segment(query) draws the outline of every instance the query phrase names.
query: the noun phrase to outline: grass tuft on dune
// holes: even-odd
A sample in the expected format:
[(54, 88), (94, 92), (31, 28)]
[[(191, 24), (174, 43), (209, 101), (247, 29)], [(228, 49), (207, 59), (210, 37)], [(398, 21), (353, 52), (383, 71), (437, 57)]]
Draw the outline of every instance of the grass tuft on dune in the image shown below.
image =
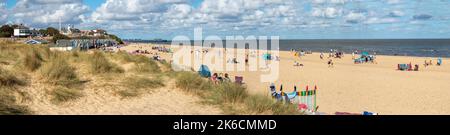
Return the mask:
[(70, 101), (75, 100), (83, 96), (82, 92), (80, 90), (68, 88), (60, 86), (55, 87), (50, 93), (51, 97), (51, 101), (56, 104), (59, 104)]
[(88, 59), (91, 65), (91, 72), (95, 74), (112, 73), (123, 73), (124, 71), (125, 70), (116, 64), (109, 61), (102, 52), (95, 51)]
[(161, 78), (157, 78), (151, 79), (144, 77), (140, 77), (132, 76), (134, 77), (129, 77), (123, 80), (122, 83), (126, 88), (126, 89), (118, 91), (118, 94), (123, 97), (136, 97), (142, 95), (142, 94), (147, 92), (151, 92), (151, 90), (165, 86), (162, 79)]
[(216, 85), (194, 73), (190, 72), (178, 72), (176, 79), (176, 86), (188, 92), (196, 94), (205, 99), (209, 103), (221, 106), (223, 111), (229, 114), (266, 114), (268, 113), (276, 115), (301, 115), (302, 113), (297, 110), (296, 106), (289, 104), (285, 104), (277, 102), (268, 97), (263, 96), (259, 95), (251, 95), (247, 93), (247, 89), (243, 86), (232, 83), (223, 83)]

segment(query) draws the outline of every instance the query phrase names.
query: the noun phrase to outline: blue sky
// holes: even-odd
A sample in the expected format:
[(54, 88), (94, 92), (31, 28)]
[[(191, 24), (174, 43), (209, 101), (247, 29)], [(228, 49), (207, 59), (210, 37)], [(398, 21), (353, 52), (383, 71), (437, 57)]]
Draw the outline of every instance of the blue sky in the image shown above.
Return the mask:
[(0, 23), (22, 23), (34, 28), (57, 27), (60, 19), (64, 25), (72, 24), (81, 29), (90, 29), (99, 28), (104, 29), (123, 38), (129, 38), (152, 39), (156, 38), (171, 39), (176, 36), (183, 35), (193, 38), (194, 28), (202, 28), (204, 36), (216, 35), (221, 37), (242, 35), (247, 36), (251, 35), (258, 36), (279, 36), (284, 39), (378, 39), (389, 38), (393, 39), (404, 38), (450, 38), (450, 0), (309, 0), (257, 0), (253, 1), (243, 0), (58, 0), (0, 0)]

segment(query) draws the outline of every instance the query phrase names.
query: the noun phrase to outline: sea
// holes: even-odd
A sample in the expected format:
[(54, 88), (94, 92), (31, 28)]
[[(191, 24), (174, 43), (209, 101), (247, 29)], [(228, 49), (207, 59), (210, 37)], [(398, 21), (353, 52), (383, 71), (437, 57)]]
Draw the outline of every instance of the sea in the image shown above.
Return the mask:
[[(279, 49), (284, 51), (288, 51), (292, 49), (309, 51), (316, 52), (322, 52), (326, 53), (331, 51), (331, 49), (347, 53), (351, 53), (355, 51), (362, 52), (368, 52), (371, 54), (383, 55), (400, 56), (432, 57), (439, 57), (450, 58), (450, 39), (300, 39), (296, 40), (279, 40)], [(162, 41), (141, 40), (139, 41), (128, 41), (131, 42), (150, 43), (154, 43), (170, 45), (172, 41)], [(270, 45), (270, 40), (266, 42)], [(222, 41), (225, 46), (226, 41)], [(192, 45), (194, 41), (191, 41)]]

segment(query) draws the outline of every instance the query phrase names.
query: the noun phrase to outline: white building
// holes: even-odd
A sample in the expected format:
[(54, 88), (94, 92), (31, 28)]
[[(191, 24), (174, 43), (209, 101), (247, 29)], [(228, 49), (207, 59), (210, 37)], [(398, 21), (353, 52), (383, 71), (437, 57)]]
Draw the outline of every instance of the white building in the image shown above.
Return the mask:
[(31, 30), (27, 27), (20, 25), (22, 26), (18, 26), (20, 27), (14, 29), (14, 36), (17, 37), (27, 37), (31, 35)]

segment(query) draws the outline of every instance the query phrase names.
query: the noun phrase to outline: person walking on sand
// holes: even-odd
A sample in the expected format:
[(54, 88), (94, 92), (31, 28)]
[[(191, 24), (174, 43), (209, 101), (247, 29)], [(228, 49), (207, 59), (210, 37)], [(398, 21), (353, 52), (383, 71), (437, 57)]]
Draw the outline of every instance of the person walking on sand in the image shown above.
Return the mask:
[(249, 54), (246, 54), (245, 59), (245, 65), (247, 65), (248, 67), (249, 59)]
[(356, 59), (355, 58), (355, 52), (352, 52), (352, 60)]

